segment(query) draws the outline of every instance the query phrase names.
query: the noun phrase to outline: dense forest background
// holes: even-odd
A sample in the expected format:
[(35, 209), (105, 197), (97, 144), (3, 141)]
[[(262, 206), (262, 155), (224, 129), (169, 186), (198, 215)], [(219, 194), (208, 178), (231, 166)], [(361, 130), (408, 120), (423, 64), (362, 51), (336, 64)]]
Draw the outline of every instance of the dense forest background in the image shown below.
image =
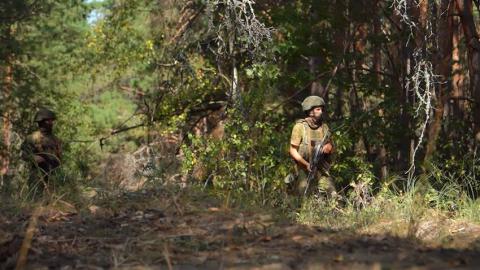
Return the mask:
[[(474, 0), (56, 0), (0, 0), (0, 269), (111, 269), (381, 269), (442, 269), (447, 268), (478, 269), (480, 244), (480, 162), (478, 146), (480, 142), (480, 1)], [(336, 153), (331, 171), (338, 193), (330, 197), (289, 195), (284, 179), (292, 170), (293, 161), (288, 154), (291, 132), (296, 120), (304, 117), (300, 103), (311, 94), (321, 96), (326, 102), (326, 122), (332, 131)], [(21, 143), (38, 127), (33, 118), (40, 108), (49, 108), (57, 113), (54, 132), (63, 142), (62, 164), (49, 175), (47, 188), (36, 193), (29, 184), (29, 166), (21, 156)]]
[(123, 187), (145, 184), (159, 185), (166, 182), (195, 183), (219, 189), (260, 194), (263, 203), (281, 204), (277, 194), (284, 191), (283, 178), (288, 174), (292, 162), (287, 153), (290, 133), (295, 120), (302, 117), (300, 102), (309, 95), (319, 95), (327, 101), (327, 120), (334, 133), (337, 153), (332, 173), (339, 190), (346, 196), (360, 186), (372, 194), (384, 189), (406, 191), (417, 183), (426, 183), (426, 193), (446, 197), (455, 204), (459, 198), (476, 199), (479, 190), (477, 146), (480, 139), (480, 48), (478, 32), (478, 2), (470, 0), (374, 0), (222, 1), (218, 0), (202, 1), (92, 1), (70, 0), (61, 1), (5, 0), (0, 3), (1, 153), (1, 189), (17, 199), (25, 196), (25, 165), (21, 162), (19, 147), (25, 136), (35, 128), (33, 117), (38, 108), (47, 107), (57, 112), (56, 132), (64, 143), (64, 156), (60, 183), (73, 183), (77, 189), (83, 190), (113, 182)]

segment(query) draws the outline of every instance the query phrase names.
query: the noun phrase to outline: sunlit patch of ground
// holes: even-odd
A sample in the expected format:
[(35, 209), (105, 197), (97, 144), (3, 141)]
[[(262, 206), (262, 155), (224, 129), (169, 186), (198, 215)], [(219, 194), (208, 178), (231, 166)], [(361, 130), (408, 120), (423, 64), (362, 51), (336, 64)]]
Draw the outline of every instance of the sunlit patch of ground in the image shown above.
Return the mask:
[[(387, 233), (400, 237), (414, 237), (424, 244), (432, 247), (455, 248), (459, 249), (476, 248), (480, 248), (480, 225), (464, 220), (458, 220), (450, 218), (437, 212), (431, 211), (413, 224), (408, 220), (396, 219), (398, 220), (382, 220), (359, 231), (367, 234), (376, 234)], [(414, 226), (412, 235), (409, 235), (410, 226)]]
[[(27, 258), (27, 269), (58, 268), (66, 269), (79, 268), (92, 269), (109, 268), (138, 269), (350, 269), (380, 269), (387, 268), (444, 269), (449, 268), (476, 269), (480, 262), (475, 240), (450, 248), (422, 243), (420, 240), (384, 234), (384, 227), (395, 224), (383, 221), (360, 233), (349, 230), (332, 230), (326, 227), (301, 225), (284, 219), (273, 211), (260, 206), (255, 209), (245, 210), (232, 206), (226, 207), (225, 201), (196, 190), (164, 188), (160, 189), (135, 192), (101, 201), (81, 209), (72, 208), (68, 203), (58, 203), (53, 206), (46, 206), (38, 218), (38, 223)], [(0, 262), (3, 268), (11, 268), (15, 266), (24, 237), (26, 227), (31, 219), (30, 214), (3, 214), (0, 219)], [(464, 239), (462, 233), (466, 235), (478, 234), (478, 229), (459, 224), (446, 226), (455, 230), (450, 232), (453, 238)], [(429, 235), (437, 230), (434, 220), (419, 223), (418, 237), (428, 239)]]

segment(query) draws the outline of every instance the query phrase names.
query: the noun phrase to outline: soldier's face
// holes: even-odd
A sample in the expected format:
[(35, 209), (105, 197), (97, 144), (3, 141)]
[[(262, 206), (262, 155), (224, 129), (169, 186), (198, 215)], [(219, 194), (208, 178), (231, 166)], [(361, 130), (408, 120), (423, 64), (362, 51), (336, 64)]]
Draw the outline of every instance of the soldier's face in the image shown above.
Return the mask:
[(312, 109), (310, 113), (310, 116), (317, 120), (320, 120), (322, 117), (323, 111), (323, 107), (316, 107)]
[(53, 130), (54, 120), (52, 119), (48, 119), (44, 120), (40, 122), (39, 121), (39, 125), (40, 129), (42, 129), (47, 131), (51, 131)]

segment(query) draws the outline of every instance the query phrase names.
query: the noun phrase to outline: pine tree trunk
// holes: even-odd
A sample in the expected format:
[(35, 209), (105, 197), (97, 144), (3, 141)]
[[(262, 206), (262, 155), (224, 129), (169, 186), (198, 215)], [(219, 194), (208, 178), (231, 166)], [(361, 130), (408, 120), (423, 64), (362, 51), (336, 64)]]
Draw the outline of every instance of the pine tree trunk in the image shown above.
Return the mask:
[(479, 38), (473, 16), (472, 4), (472, 0), (456, 0), (456, 6), (460, 15), (464, 35), (467, 47), (468, 57), (468, 63), (470, 82), (470, 90), (475, 102), (473, 120), (474, 118), (474, 132), (476, 137), (480, 138), (480, 45)]
[(430, 160), (435, 151), (437, 139), (441, 128), (444, 109), (450, 95), (450, 81), (449, 79), (451, 75), (452, 46), (453, 34), (453, 22), (452, 18), (453, 6), (450, 0), (442, 0), (439, 12), (439, 30), (438, 37), (439, 47), (435, 62), (435, 72), (439, 77), (440, 82), (437, 86), (436, 97), (436, 105), (434, 111), (434, 117), (428, 128), (426, 150), (424, 158), (424, 162)]
[[(414, 68), (415, 63), (414, 54), (415, 50), (421, 50), (422, 55), (425, 57), (425, 50), (427, 46), (426, 37), (428, 35), (427, 30), (427, 23), (429, 18), (428, 7), (428, 0), (410, 0), (409, 6), (411, 7), (413, 16), (416, 20), (417, 26), (414, 31), (415, 31), (415, 40), (414, 48), (408, 48), (407, 63), (407, 76), (410, 77)], [(412, 135), (409, 142), (409, 166), (415, 163), (415, 150), (417, 138)], [(407, 91), (407, 99), (410, 106), (416, 106), (415, 94), (410, 89), (406, 89)], [(415, 124), (412, 118), (408, 116), (408, 129), (412, 132), (415, 128)]]
[[(0, 187), (3, 183), (3, 180), (9, 169), (10, 161), (10, 144), (11, 130), (12, 128), (10, 120), (11, 110), (10, 99), (11, 99), (13, 79), (13, 70), (12, 66), (13, 60), (13, 54), (10, 52), (8, 50), (5, 59), (5, 64), (3, 78), (2, 97), (3, 101), (2, 122), (2, 144), (0, 150), (0, 178), (1, 176)], [(11, 38), (14, 31), (12, 27), (7, 27), (5, 35), (5, 40), (8, 42)]]
[[(395, 148), (392, 150), (394, 168), (395, 171), (403, 171), (407, 169), (408, 163), (408, 156), (410, 136), (409, 128), (410, 122), (407, 105), (408, 107), (405, 79), (409, 71), (408, 63), (409, 59), (409, 47), (405, 46), (405, 41), (401, 39), (393, 43), (386, 44), (387, 48), (388, 64), (386, 67), (390, 73), (394, 75), (392, 79), (392, 86), (394, 90), (392, 94), (395, 99), (399, 107), (399, 116), (400, 118), (397, 124), (398, 128), (405, 131), (398, 134), (398, 143), (395, 144)], [(393, 33), (400, 35), (405, 29), (402, 24), (400, 18), (397, 14), (393, 14), (389, 20), (391, 23), (387, 25)]]
[(461, 26), (459, 18), (455, 16), (454, 21), (453, 34), (452, 69), (453, 77), (452, 75), (453, 99), (452, 109), (454, 118), (458, 120), (464, 120), (465, 116), (465, 102), (463, 99), (465, 95), (464, 90), (464, 78), (462, 62), (461, 56), (461, 52), (459, 47), (461, 38)]
[(10, 160), (10, 140), (11, 134), (10, 111), (10, 106), (8, 106), (9, 101), (11, 94), (11, 90), (13, 78), (13, 75), (11, 63), (11, 57), (9, 56), (6, 62), (4, 78), (3, 91), (3, 97), (6, 102), (3, 104), (5, 105), (4, 110), (2, 117), (2, 145), (0, 171), (0, 176), (4, 176), (8, 172)]
[[(384, 143), (385, 137), (382, 131), (379, 135), (380, 136), (378, 150), (378, 160), (380, 164), (380, 179), (385, 180), (388, 176), (388, 153)], [(383, 79), (381, 75), (382, 67), (382, 59), (381, 48), (377, 43), (373, 47), (373, 69), (375, 72), (375, 80), (378, 87), (380, 86)], [(379, 4), (379, 0), (376, 0), (375, 3), (373, 17), (373, 33), (375, 37), (379, 36), (381, 33), (381, 27), (380, 14), (376, 11), (381, 8)], [(381, 108), (379, 113), (383, 123), (384, 112)], [(382, 97), (384, 100), (385, 95), (382, 93)]]
[[(335, 60), (338, 64), (343, 58), (343, 54), (345, 50), (345, 42), (346, 30), (343, 25), (338, 25), (340, 26), (335, 27), (334, 40), (336, 51), (337, 59)], [(345, 96), (345, 89), (341, 87), (336, 87), (336, 100), (335, 115), (339, 117), (343, 116), (345, 113), (344, 108), (345, 100), (344, 102)], [(335, 9), (333, 10), (342, 10), (345, 8), (343, 2), (339, 0), (336, 0), (334, 5)]]
[(241, 109), (241, 98), (239, 90), (238, 78), (238, 74), (235, 50), (235, 30), (234, 32), (231, 28), (229, 35), (229, 59), (231, 62), (231, 87), (229, 95), (230, 95), (231, 102), (234, 108), (242, 110)]

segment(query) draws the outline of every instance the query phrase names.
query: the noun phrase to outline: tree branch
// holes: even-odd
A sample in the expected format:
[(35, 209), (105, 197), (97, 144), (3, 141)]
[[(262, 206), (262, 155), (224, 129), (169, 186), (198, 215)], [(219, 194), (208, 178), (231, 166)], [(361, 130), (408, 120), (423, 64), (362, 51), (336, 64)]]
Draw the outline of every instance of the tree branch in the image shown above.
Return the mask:
[(205, 5), (197, 6), (195, 5), (194, 1), (189, 1), (183, 9), (182, 8), (181, 14), (182, 14), (179, 21), (177, 29), (173, 37), (169, 42), (169, 44), (174, 44), (178, 42), (178, 41), (203, 10), (204, 6)]
[[(184, 112), (186, 110), (184, 109), (178, 110), (169, 115), (157, 117), (151, 120), (150, 123), (145, 122), (131, 126), (125, 127), (121, 127), (113, 130), (106, 136), (99, 139), (99, 143), (102, 150), (105, 144), (104, 142), (114, 135), (135, 129), (146, 126), (152, 123), (157, 122), (167, 117), (172, 116), (178, 115)], [(220, 109), (226, 105), (226, 101), (215, 101), (207, 103), (199, 104), (199, 107), (190, 110), (190, 114), (196, 114), (206, 112), (208, 112), (207, 115), (214, 111), (216, 111)]]

